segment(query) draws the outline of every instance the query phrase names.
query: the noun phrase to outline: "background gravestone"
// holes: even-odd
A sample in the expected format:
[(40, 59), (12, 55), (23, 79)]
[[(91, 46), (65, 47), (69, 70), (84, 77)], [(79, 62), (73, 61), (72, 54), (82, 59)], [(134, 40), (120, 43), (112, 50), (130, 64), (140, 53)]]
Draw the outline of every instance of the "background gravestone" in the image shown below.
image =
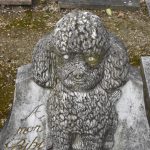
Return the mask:
[(59, 0), (59, 4), (61, 8), (97, 8), (106, 7), (121, 8), (135, 9), (139, 7), (139, 0)]
[(149, 16), (150, 14), (150, 0), (146, 0), (146, 3), (148, 8)]
[(32, 0), (0, 0), (0, 4), (3, 5), (31, 5), (32, 4)]
[(141, 57), (141, 70), (143, 81), (144, 94), (145, 106), (148, 119), (150, 125), (150, 56), (143, 56), (145, 57)]

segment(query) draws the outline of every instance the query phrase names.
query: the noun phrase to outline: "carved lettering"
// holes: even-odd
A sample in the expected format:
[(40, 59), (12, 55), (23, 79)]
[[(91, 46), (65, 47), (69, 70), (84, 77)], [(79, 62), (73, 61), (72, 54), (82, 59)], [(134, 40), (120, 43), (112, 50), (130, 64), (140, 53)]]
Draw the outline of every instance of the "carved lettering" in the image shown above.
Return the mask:
[(34, 127), (28, 127), (28, 132), (32, 132), (32, 128)]
[(46, 116), (44, 115), (40, 116), (42, 115), (38, 115), (38, 113), (42, 113), (43, 112), (39, 109), (44, 105), (42, 104), (37, 106), (34, 108), (34, 110), (25, 118), (21, 120), (24, 121), (28, 119), (32, 114), (35, 114), (38, 119), (41, 119)]
[[(32, 140), (27, 138), (29, 135), (29, 138), (31, 133), (32, 135), (32, 132), (36, 132), (38, 133), (43, 131), (42, 126), (40, 125), (34, 125), (36, 126), (23, 127), (19, 127), (16, 133), (13, 137), (14, 138), (5, 144), (5, 149), (9, 149), (8, 148), (12, 150), (17, 150), (15, 149), (23, 150), (38, 149), (42, 149), (40, 148), (44, 147), (44, 141), (46, 140), (43, 140), (38, 136), (34, 138), (33, 136)], [(43, 115), (42, 109), (45, 107), (41, 107), (44, 105), (42, 104), (37, 106), (32, 111), (26, 118), (22, 119), (22, 121), (24, 121), (28, 119), (31, 115), (35, 115), (38, 119), (41, 119), (45, 117), (45, 115)], [(22, 137), (23, 136), (25, 137)]]
[(5, 143), (5, 148), (11, 148), (11, 150), (16, 150), (16, 147), (22, 150), (25, 150), (27, 147), (29, 143), (26, 142), (26, 139), (22, 139), (20, 140), (16, 140), (18, 141), (14, 144), (12, 144), (12, 141), (11, 141), (6, 144)]
[(26, 150), (27, 147), (29, 143), (28, 142), (27, 144), (25, 139), (23, 139), (17, 143), (15, 147), (17, 146), (18, 148), (22, 150)]
[(17, 134), (27, 134), (33, 131), (38, 132), (42, 132), (43, 131), (41, 126), (39, 125), (38, 125), (34, 127), (19, 127), (18, 132), (17, 130)]
[(17, 134), (26, 134), (27, 132), (27, 128), (23, 127), (20, 127), (17, 132)]
[(39, 149), (44, 147), (44, 140), (41, 140), (39, 141), (38, 137), (35, 137), (34, 140), (29, 143), (28, 144), (27, 139), (22, 139), (15, 143), (16, 144), (11, 144), (11, 140), (9, 143), (5, 144), (5, 148), (11, 148), (11, 150), (16, 150), (16, 148), (21, 149), (19, 150), (24, 150), (37, 149), (35, 148)]
[(32, 148), (38, 148), (38, 149), (43, 147), (44, 145), (44, 141), (40, 142), (41, 143), (37, 142), (37, 136), (33, 141), (29, 147), (30, 148), (34, 149)]
[(37, 131), (35, 132), (42, 132), (44, 130), (42, 130), (40, 125), (37, 125), (35, 130)]

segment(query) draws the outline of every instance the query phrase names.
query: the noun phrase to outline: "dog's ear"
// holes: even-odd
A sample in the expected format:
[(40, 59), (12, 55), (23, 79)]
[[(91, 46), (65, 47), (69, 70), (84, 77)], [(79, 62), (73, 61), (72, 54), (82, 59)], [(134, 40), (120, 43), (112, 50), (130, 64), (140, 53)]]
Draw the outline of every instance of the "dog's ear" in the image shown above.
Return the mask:
[(127, 81), (127, 77), (129, 69), (129, 61), (127, 53), (127, 51), (124, 45), (118, 38), (111, 34), (110, 35), (110, 50), (106, 59), (104, 62), (104, 76), (101, 83), (101, 86), (107, 91), (115, 90), (115, 89), (120, 87), (121, 86)]
[(39, 40), (34, 49), (32, 57), (32, 68), (33, 80), (39, 85), (46, 88), (50, 88), (54, 86), (55, 86), (56, 82), (57, 82), (56, 75), (56, 56), (54, 52), (54, 48), (52, 40), (52, 34), (49, 35)]

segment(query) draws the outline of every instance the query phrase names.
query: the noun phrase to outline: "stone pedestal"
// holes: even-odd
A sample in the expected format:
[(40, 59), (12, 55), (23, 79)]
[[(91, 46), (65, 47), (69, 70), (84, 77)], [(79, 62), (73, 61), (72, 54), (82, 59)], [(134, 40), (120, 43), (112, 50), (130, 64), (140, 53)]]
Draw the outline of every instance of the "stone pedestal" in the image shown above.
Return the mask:
[[(0, 149), (5, 150), (10, 150), (14, 149), (19, 150), (23, 149), (26, 150), (44, 150), (48, 149), (51, 145), (51, 140), (49, 136), (49, 131), (48, 126), (46, 106), (47, 106), (47, 101), (49, 98), (50, 89), (45, 89), (40, 87), (32, 81), (31, 72), (31, 64), (20, 67), (18, 71), (16, 83), (16, 87), (11, 115), (7, 123), (0, 133)], [(122, 92), (122, 95), (116, 106), (118, 114), (118, 121), (119, 121), (117, 130), (115, 134), (115, 144), (113, 150), (150, 150), (150, 132), (148, 123), (145, 111), (143, 93), (143, 86), (141, 78), (138, 71), (136, 69), (132, 69), (129, 77), (129, 81), (121, 88)]]
[(141, 80), (135, 78), (139, 75), (133, 75), (130, 79), (122, 89), (122, 93), (123, 93), (121, 98), (117, 105), (117, 109), (119, 116), (119, 121), (118, 128), (115, 135), (115, 145), (113, 150), (149, 150), (150, 148), (150, 132), (148, 123), (145, 111), (144, 101), (143, 94), (143, 85)]
[(16, 82), (16, 87), (14, 96), (14, 100), (12, 110), (9, 121), (8, 122), (5, 126), (1, 133), (0, 140), (0, 149), (7, 150), (12, 150), (13, 148), (17, 150), (25, 150), (29, 149), (40, 150), (38, 149), (46, 150), (47, 148), (48, 132), (47, 123), (47, 119), (46, 106), (49, 94), (50, 91), (42, 88), (38, 86), (32, 81), (31, 72), (31, 65), (27, 65), (19, 68), (18, 71)]

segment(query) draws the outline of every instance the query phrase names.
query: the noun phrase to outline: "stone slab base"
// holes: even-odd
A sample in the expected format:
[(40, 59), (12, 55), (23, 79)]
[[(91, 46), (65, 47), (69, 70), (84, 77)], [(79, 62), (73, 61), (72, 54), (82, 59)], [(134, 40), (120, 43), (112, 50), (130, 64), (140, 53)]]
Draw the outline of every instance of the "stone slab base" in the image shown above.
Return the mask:
[[(16, 82), (16, 87), (14, 96), (14, 100), (11, 114), (7, 123), (4, 127), (0, 133), (0, 150), (12, 150), (13, 148), (17, 150), (23, 149), (26, 150), (46, 150), (50, 148), (52, 143), (51, 142), (51, 138), (49, 134), (50, 129), (48, 127), (47, 110), (46, 109), (49, 98), (50, 93), (50, 89), (44, 89), (40, 87), (32, 81), (31, 64), (19, 67)], [(117, 130), (114, 137), (115, 142), (113, 150), (150, 150), (150, 130), (147, 119), (145, 111), (143, 93), (143, 86), (141, 78), (138, 71), (135, 69), (131, 69), (128, 82), (121, 88), (122, 94), (121, 98), (116, 105), (116, 107), (118, 114), (118, 125)]]

